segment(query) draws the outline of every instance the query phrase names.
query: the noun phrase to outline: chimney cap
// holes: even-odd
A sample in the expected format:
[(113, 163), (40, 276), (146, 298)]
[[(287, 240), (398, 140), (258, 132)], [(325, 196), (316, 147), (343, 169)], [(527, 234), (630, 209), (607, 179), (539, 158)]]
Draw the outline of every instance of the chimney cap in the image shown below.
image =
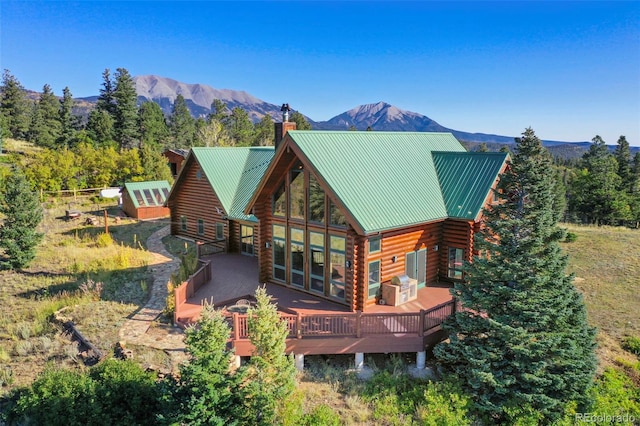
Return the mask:
[(289, 116), (289, 112), (291, 109), (288, 103), (284, 104), (283, 104), (281, 108), (282, 114), (282, 118), (283, 122), (288, 122)]

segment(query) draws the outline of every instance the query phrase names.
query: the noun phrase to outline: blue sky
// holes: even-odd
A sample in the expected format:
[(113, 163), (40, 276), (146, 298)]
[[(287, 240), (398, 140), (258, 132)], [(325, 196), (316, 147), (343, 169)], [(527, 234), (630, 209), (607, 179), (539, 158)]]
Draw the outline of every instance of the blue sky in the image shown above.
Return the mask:
[(316, 121), (325, 120), (361, 104), (386, 101), (402, 109), (421, 113), (445, 126), (458, 130), (516, 136), (530, 125), (542, 139), (585, 141), (599, 134), (611, 145), (624, 134), (632, 145), (640, 146), (640, 2), (365, 2), (174, 2), (0, 1), (0, 67), (8, 69), (27, 88), (40, 91), (47, 82), (59, 96), (66, 85), (76, 97), (98, 94), (103, 69), (126, 68), (132, 75), (155, 74), (188, 83), (203, 83), (219, 89), (244, 90), (269, 103), (287, 103)]

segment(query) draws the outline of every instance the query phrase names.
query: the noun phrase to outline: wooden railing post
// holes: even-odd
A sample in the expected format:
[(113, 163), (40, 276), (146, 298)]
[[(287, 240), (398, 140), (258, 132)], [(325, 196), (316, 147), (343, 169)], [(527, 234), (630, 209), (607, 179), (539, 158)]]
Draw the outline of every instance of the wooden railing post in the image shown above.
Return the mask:
[(298, 312), (296, 318), (296, 335), (297, 339), (301, 339), (302, 337), (302, 332), (301, 328), (302, 316), (300, 312)]
[(420, 311), (419, 322), (418, 332), (420, 337), (424, 336), (425, 316), (426, 314), (424, 309), (421, 309)]
[(233, 325), (234, 341), (240, 340), (239, 339), (239, 323), (238, 314), (239, 313), (235, 312), (233, 314)]
[(359, 338), (361, 337), (361, 319), (362, 313), (361, 311), (357, 311), (356, 316), (356, 337)]

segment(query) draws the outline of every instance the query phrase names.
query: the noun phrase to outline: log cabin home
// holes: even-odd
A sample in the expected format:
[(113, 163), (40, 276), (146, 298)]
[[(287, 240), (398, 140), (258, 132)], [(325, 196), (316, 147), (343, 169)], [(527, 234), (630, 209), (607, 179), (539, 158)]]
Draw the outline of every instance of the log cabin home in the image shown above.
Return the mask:
[(167, 158), (168, 164), (172, 175), (175, 180), (182, 169), (182, 166), (187, 156), (189, 151), (184, 149), (167, 149), (161, 154)]
[(244, 212), (247, 203), (254, 192), (274, 154), (274, 147), (194, 147), (190, 151), (167, 199), (167, 205), (171, 211), (171, 234), (199, 242), (201, 247), (208, 247), (218, 251), (237, 252), (251, 256), (256, 256), (259, 249), (259, 222), (253, 214)]
[[(263, 242), (255, 247), (258, 258), (260, 282), (270, 282), (337, 302), (354, 311), (366, 311), (377, 303), (385, 303), (382, 290), (395, 277), (406, 275), (420, 287), (447, 284), (462, 279), (462, 263), (472, 259), (474, 234), (480, 226), (483, 207), (494, 201), (493, 192), (500, 174), (507, 166), (507, 153), (469, 152), (449, 133), (322, 131), (294, 131), (285, 123), (276, 123), (276, 151), (250, 199), (246, 200), (245, 215), (258, 218), (259, 230), (254, 240)], [(199, 192), (193, 195), (201, 200), (210, 197), (210, 193)], [(186, 175), (191, 179), (196, 171), (187, 165)], [(186, 161), (197, 161), (198, 151)]]
[(170, 210), (164, 206), (171, 187), (167, 181), (147, 181), (145, 182), (129, 182), (125, 183), (122, 193), (122, 209), (128, 216), (142, 220), (163, 218), (170, 216)]

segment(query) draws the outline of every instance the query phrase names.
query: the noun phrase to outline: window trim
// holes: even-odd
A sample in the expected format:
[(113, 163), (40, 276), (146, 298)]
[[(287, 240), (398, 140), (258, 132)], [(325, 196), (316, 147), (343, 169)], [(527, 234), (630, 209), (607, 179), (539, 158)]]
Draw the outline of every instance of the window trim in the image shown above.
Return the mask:
[(205, 233), (205, 224), (204, 220), (199, 218), (198, 220), (197, 218), (197, 231), (198, 235), (204, 235)]
[(181, 215), (180, 218), (180, 227), (181, 231), (188, 231), (188, 219), (186, 215)]
[[(381, 251), (381, 244), (382, 240), (381, 236), (375, 236), (377, 237), (372, 237), (368, 239), (369, 254), (378, 253), (382, 252)], [(376, 250), (372, 250), (371, 247), (371, 243), (375, 241), (379, 242), (378, 243), (378, 247)]]
[[(368, 262), (367, 276), (368, 278), (367, 284), (368, 286), (368, 300), (375, 299), (380, 291), (381, 285), (381, 260), (379, 259), (377, 260)], [(378, 264), (378, 281), (371, 283), (371, 264)], [(375, 289), (375, 292), (372, 296), (372, 289)]]
[[(463, 269), (464, 263), (465, 249), (457, 247), (448, 247), (447, 268), (447, 278), (455, 280), (464, 280), (464, 273)], [(456, 266), (459, 252), (461, 253), (460, 258), (459, 266), (457, 268)], [(452, 263), (452, 250), (454, 255)], [(459, 278), (455, 276), (459, 274)]]
[(216, 222), (215, 226), (216, 228), (216, 240), (221, 241), (219, 240), (224, 240), (224, 223), (220, 222)]

